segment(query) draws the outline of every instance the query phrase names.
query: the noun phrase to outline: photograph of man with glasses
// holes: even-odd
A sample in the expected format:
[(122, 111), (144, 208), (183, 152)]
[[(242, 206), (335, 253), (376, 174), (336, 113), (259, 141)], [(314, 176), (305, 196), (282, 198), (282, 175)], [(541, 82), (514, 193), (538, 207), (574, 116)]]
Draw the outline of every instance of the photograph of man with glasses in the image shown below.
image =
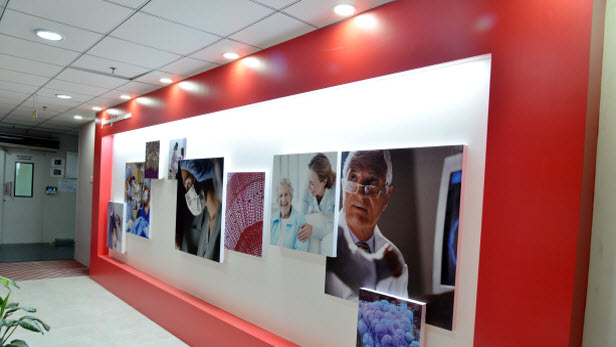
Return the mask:
[(377, 224), (382, 214), (387, 208), (394, 189), (392, 182), (393, 171), (390, 153), (385, 149), (375, 151), (366, 151), (350, 152), (344, 161), (342, 183), (343, 203), (339, 218), (337, 257), (333, 258), (328, 257), (325, 290), (327, 294), (349, 300), (357, 301), (359, 288), (368, 288), (392, 295), (407, 297), (408, 269), (402, 254), (394, 244), (385, 237)]
[(463, 152), (464, 145), (449, 146), (425, 147), (342, 152), (341, 159), (342, 166), (340, 181), (341, 191), (336, 250), (336, 257), (327, 257), (326, 262), (325, 293), (343, 299), (357, 302), (360, 288), (371, 289), (385, 294), (427, 302), (427, 323), (451, 330), (454, 303), (458, 237), (458, 228), (460, 221)]

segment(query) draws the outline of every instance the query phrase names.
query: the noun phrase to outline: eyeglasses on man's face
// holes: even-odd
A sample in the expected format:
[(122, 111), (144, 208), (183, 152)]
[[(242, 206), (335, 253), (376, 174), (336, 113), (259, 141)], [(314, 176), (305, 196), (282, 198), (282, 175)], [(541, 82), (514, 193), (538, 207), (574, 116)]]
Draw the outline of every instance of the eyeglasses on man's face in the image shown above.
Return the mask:
[(351, 194), (356, 194), (361, 191), (370, 198), (374, 199), (378, 199), (383, 191), (387, 189), (388, 185), (389, 184), (385, 184), (382, 188), (375, 185), (365, 185), (350, 181), (344, 179), (343, 184), (344, 191)]

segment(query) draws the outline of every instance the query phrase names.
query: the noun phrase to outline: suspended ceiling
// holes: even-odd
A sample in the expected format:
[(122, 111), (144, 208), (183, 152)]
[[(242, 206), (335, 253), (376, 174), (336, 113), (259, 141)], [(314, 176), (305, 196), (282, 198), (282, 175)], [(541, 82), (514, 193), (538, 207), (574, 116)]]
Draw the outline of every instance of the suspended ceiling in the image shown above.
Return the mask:
[[(360, 0), (354, 1), (298, 0), (148, 0), (0, 0), (0, 127), (59, 134), (76, 135), (81, 124), (94, 120), (95, 115), (94, 106), (105, 108), (124, 102), (119, 95), (139, 96), (165, 86), (159, 79), (167, 77), (176, 82), (230, 62), (222, 54), (233, 50), (242, 57), (294, 38), (344, 19), (333, 13), (333, 6), (342, 2), (355, 4), (358, 13), (393, 0)], [(60, 41), (50, 41), (39, 38), (35, 33), (38, 28), (59, 32), (64, 38)], [(71, 99), (58, 99), (57, 94), (70, 95)], [(37, 118), (33, 120), (32, 111), (37, 108)], [(74, 115), (80, 115), (84, 119), (76, 120)]]

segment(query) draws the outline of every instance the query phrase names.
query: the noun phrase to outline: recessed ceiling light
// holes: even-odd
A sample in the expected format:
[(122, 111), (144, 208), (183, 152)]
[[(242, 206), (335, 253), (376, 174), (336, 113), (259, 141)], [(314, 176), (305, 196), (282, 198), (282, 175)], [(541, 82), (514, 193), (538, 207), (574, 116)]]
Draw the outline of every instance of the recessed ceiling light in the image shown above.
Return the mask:
[(122, 95), (119, 97), (125, 100), (128, 100), (132, 98), (128, 95)]
[(95, 106), (91, 108), (93, 109), (91, 110), (97, 111), (101, 111), (102, 109), (101, 107)]
[(161, 77), (160, 82), (167, 84), (173, 83), (173, 81), (171, 79), (167, 78), (162, 78)]
[(354, 6), (350, 4), (339, 4), (334, 7), (334, 12), (340, 16), (349, 16), (355, 13), (355, 6)]
[(236, 53), (232, 52), (226, 52), (228, 53), (224, 53), (223, 55), (226, 59), (233, 60), (240, 58), (238, 57), (240, 56)]
[(80, 115), (74, 115), (74, 119), (79, 120), (83, 119), (84, 118)]
[(71, 96), (63, 94), (55, 94), (57, 98), (64, 99), (71, 99)]
[(54, 41), (58, 41), (63, 39), (63, 37), (59, 34), (58, 33), (42, 29), (38, 29), (36, 30), (35, 31), (36, 35), (44, 39)]

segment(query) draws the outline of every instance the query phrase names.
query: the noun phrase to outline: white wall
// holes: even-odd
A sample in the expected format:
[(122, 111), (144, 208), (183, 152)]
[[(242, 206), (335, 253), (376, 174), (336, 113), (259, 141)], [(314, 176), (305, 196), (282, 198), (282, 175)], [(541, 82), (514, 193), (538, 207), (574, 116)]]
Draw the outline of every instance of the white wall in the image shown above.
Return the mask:
[(19, 155), (31, 156), (34, 167), (33, 198), (4, 197), (3, 206), (3, 217), (1, 242), (5, 244), (20, 243), (52, 243), (56, 238), (67, 239), (73, 239), (75, 227), (75, 210), (76, 192), (59, 192), (55, 195), (49, 196), (45, 194), (45, 186), (60, 186), (60, 179), (51, 177), (50, 172), (52, 158), (62, 158), (66, 161), (66, 151), (77, 152), (77, 138), (73, 136), (67, 136), (55, 135), (55, 139), (59, 140), (60, 148), (55, 152), (49, 152), (11, 148), (6, 148), (5, 169), (5, 182), (14, 181), (14, 165)]
[(616, 209), (616, 68), (616, 0), (607, 0), (604, 37), (604, 47), (598, 144), (597, 150), (595, 188), (591, 250), (583, 344), (586, 347), (616, 346), (616, 284), (616, 234), (613, 216)]
[[(273, 155), (322, 151), (341, 151), (353, 149), (392, 148), (467, 144), (463, 204), (457, 301), (453, 333), (429, 326), (425, 338), (428, 346), (472, 346), (473, 342), (483, 193), (490, 70), (490, 56), (482, 57), (411, 71), (293, 96), (118, 134), (114, 138), (111, 197), (113, 201), (123, 202), (125, 162), (144, 161), (145, 141), (161, 140), (161, 165), (166, 165), (169, 139), (188, 137), (187, 158), (225, 157), (225, 173), (239, 171), (266, 171), (265, 204), (271, 201), (271, 172)], [(357, 304), (324, 294), (325, 257), (269, 246), (269, 225), (264, 227), (263, 259), (225, 250), (224, 263), (217, 263), (174, 250), (176, 186), (175, 180), (152, 180), (151, 240), (128, 234), (125, 255), (110, 251), (111, 256), (229, 312), (302, 346), (350, 346), (356, 344)], [(269, 221), (270, 210), (265, 209), (264, 220)]]
[(82, 125), (79, 132), (78, 167), (75, 231), (75, 259), (84, 265), (89, 266), (90, 258), (91, 224), (92, 204), (92, 183), (91, 178), (93, 174), (94, 141), (95, 135), (95, 121)]

